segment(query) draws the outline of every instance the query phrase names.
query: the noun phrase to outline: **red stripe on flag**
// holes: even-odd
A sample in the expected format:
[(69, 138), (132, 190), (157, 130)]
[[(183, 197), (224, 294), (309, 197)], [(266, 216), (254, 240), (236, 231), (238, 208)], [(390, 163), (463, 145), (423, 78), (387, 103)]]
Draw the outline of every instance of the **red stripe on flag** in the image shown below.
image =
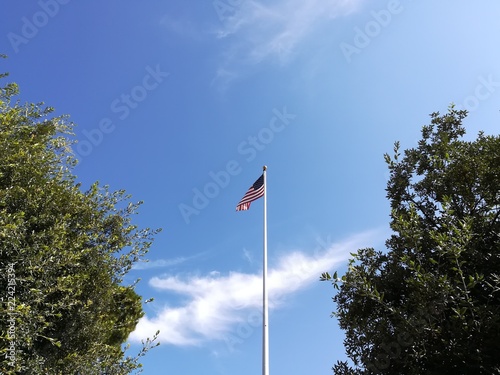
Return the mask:
[(262, 174), (248, 190), (240, 201), (236, 207), (236, 211), (240, 211), (249, 210), (251, 202), (263, 196), (264, 196), (264, 177)]

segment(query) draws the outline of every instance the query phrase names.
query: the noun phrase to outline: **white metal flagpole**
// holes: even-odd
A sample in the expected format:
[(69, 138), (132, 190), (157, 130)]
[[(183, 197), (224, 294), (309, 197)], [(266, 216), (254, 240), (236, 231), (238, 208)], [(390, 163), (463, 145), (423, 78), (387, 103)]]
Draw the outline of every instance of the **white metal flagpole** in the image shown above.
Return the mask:
[(263, 342), (262, 365), (262, 375), (269, 375), (269, 338), (268, 315), (268, 297), (266, 281), (267, 277), (267, 189), (266, 176), (267, 166), (263, 166), (263, 174), (264, 196), (264, 228), (263, 245)]

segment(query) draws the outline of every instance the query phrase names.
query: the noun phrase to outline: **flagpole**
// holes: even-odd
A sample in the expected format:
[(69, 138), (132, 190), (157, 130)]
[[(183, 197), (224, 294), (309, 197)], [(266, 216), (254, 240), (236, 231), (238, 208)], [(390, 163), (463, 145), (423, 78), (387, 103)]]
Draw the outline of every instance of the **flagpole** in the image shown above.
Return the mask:
[(266, 281), (267, 277), (267, 189), (266, 176), (267, 166), (263, 166), (264, 197), (264, 222), (263, 249), (263, 342), (262, 365), (262, 375), (269, 375), (269, 342), (268, 311), (268, 297)]

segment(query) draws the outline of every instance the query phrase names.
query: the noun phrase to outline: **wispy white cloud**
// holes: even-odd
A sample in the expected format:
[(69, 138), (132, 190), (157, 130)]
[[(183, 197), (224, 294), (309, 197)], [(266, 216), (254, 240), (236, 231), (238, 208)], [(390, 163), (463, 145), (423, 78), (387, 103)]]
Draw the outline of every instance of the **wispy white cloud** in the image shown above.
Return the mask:
[(179, 257), (171, 259), (159, 259), (152, 261), (144, 261), (133, 265), (132, 270), (141, 270), (159, 268), (164, 268), (176, 266), (195, 259), (200, 257), (207, 253), (203, 252), (198, 254), (187, 257)]
[(243, 257), (249, 264), (253, 264), (253, 255), (250, 251), (245, 248), (243, 250)]
[(179, 257), (180, 258), (170, 259), (159, 259), (159, 260), (136, 263), (132, 268), (132, 270), (141, 270), (157, 268), (161, 268), (168, 267), (176, 265), (183, 263), (187, 260), (187, 258)]
[[(225, 340), (231, 333), (235, 326), (248, 319), (249, 311), (260, 309), (262, 302), (262, 280), (261, 273), (249, 274), (234, 272), (224, 275), (214, 271), (205, 276), (173, 276), (155, 277), (150, 280), (150, 285), (156, 289), (176, 293), (186, 297), (185, 302), (177, 306), (166, 306), (154, 316), (147, 316), (141, 319), (131, 336), (129, 340), (138, 341), (160, 330), (160, 342), (179, 346), (200, 345), (211, 340)], [(278, 259), (275, 266), (269, 269), (268, 275), (269, 295), (269, 305), (272, 310), (284, 305), (286, 297), (318, 281), (320, 274), (344, 262), (352, 251), (372, 243), (382, 235), (377, 232), (370, 232), (357, 235), (338, 244), (321, 244), (312, 255), (302, 251), (294, 251), (288, 252)]]
[(216, 34), (218, 38), (227, 40), (228, 44), (222, 64), (218, 71), (214, 81), (225, 85), (237, 78), (236, 66), (240, 64), (252, 64), (261, 62), (265, 60), (273, 60), (283, 64), (289, 61), (296, 51), (298, 46), (306, 40), (317, 28), (322, 26), (324, 22), (353, 12), (358, 9), (363, 0), (279, 0), (268, 2), (257, 0), (243, 0), (237, 11), (223, 19), (223, 24)]

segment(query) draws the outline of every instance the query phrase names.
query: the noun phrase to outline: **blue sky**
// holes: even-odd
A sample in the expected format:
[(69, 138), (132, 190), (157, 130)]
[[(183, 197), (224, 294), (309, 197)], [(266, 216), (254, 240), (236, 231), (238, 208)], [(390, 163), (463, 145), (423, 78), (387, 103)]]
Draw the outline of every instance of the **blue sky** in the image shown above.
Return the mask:
[(144, 374), (258, 374), (261, 370), (261, 343), (262, 199), (253, 203), (249, 212), (235, 212), (236, 204), (267, 164), (270, 308), (270, 370), (272, 374), (330, 374), (333, 363), (344, 358), (343, 334), (330, 314), (333, 309), (331, 285), (317, 281), (323, 271), (344, 270), (349, 253), (368, 246), (383, 249), (388, 233), (389, 208), (384, 191), (388, 175), (383, 157), (398, 139), (403, 148), (414, 146), (432, 111), (445, 112), (451, 101), (471, 112), (465, 124), (471, 139), (480, 130), (496, 135), (500, 121), (500, 51), (498, 47), (500, 3), (494, 0), (474, 1), (283, 0), (149, 1), (110, 0), (99, 1), (44, 0), (27, 2), (8, 2), (0, 16), (0, 52), (9, 55), (0, 68), (21, 86), (21, 101), (44, 102), (77, 123), (75, 151), (81, 162), (74, 172), (85, 186), (97, 180), (116, 189), (124, 188), (137, 200), (146, 201), (136, 218), (139, 225), (164, 228), (148, 255), (149, 263), (141, 263), (129, 274), (129, 282), (141, 277), (137, 292), (156, 301), (145, 306), (146, 315), (130, 338), (132, 355), (141, 340), (160, 328), (162, 344), (144, 359)]

